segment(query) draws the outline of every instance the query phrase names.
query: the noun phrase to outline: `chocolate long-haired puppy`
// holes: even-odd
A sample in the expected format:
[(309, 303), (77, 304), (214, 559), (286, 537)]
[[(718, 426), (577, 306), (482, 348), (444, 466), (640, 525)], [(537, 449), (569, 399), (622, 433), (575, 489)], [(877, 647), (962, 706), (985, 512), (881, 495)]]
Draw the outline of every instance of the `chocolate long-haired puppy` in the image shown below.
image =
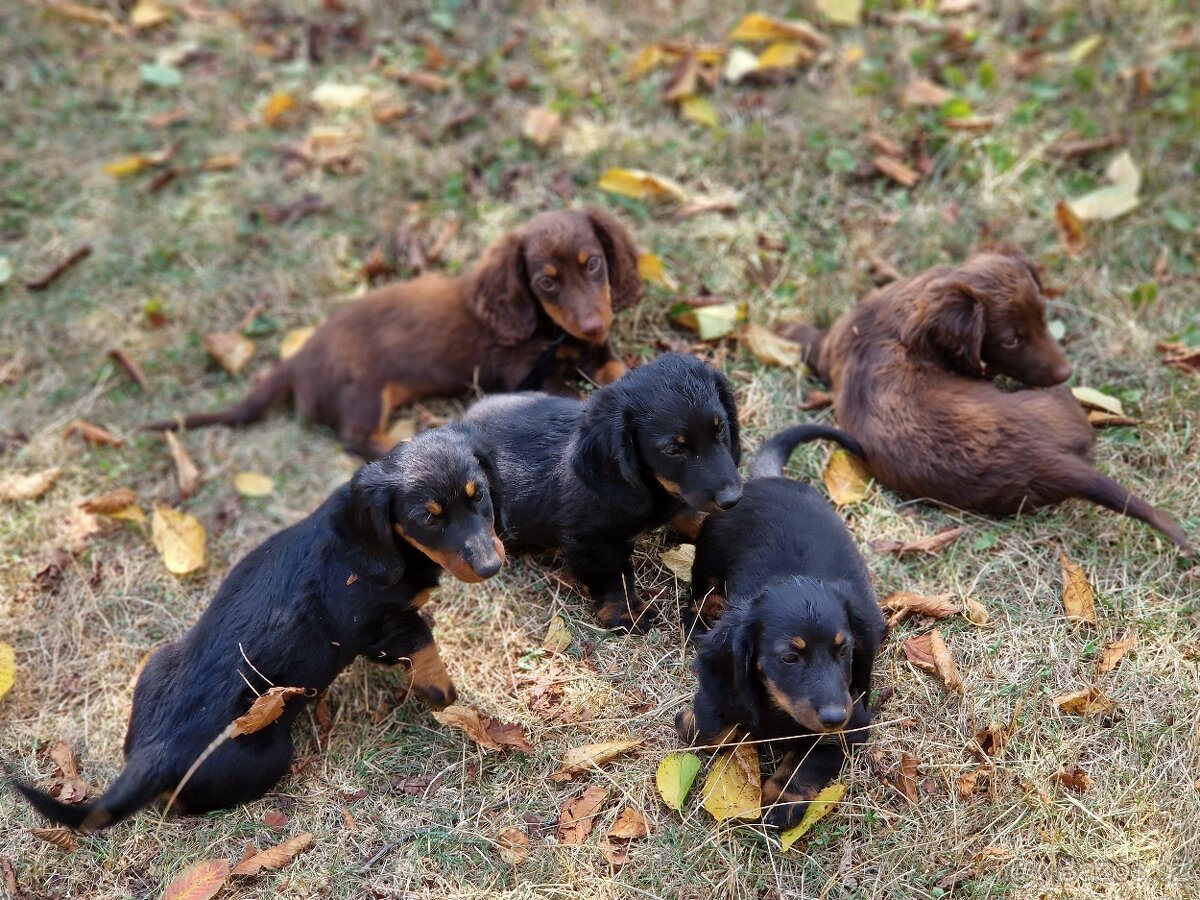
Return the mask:
[(731, 510), (710, 515), (700, 530), (692, 576), (694, 600), (701, 602), (710, 590), (725, 595), (724, 610), (713, 629), (697, 639), (699, 650), (693, 666), (700, 683), (691, 708), (680, 711), (675, 724), (685, 742), (711, 746), (750, 740), (768, 741), (782, 761), (763, 786), (763, 821), (785, 829), (798, 823), (809, 801), (837, 775), (851, 748), (866, 740), (871, 717), (869, 706), (873, 664), (887, 629), (861, 557), (839, 516), (814, 488), (782, 477), (783, 464), (797, 444), (818, 437), (831, 438), (854, 450), (854, 441), (827, 428), (803, 425), (784, 431), (767, 442), (754, 460), (741, 502)]
[[(1173, 519), (1096, 469), (1091, 460), (1096, 435), (1083, 410), (1062, 382), (1072, 373), (1064, 353), (1048, 331), (1040, 283), (1032, 265), (1022, 256), (984, 251), (956, 267), (939, 267), (872, 292), (825, 333), (805, 325), (793, 327), (787, 335), (803, 342), (815, 371), (832, 385), (839, 424), (862, 444), (868, 469), (877, 481), (907, 496), (934, 500), (957, 508), (999, 515), (1011, 515), (1079, 497), (1150, 524), (1185, 550), (1190, 549), (1185, 533)], [(1003, 391), (991, 381), (997, 373), (1043, 390)]]
[[(383, 287), (336, 311), (305, 343), (299, 351), (267, 372), (238, 405), (220, 412), (194, 414), (148, 427), (161, 428), (248, 424), (261, 418), (272, 404), (291, 392), (303, 418), (332, 427), (348, 449), (371, 459), (390, 449), (387, 425), (394, 409), (429, 395), (455, 395), (475, 386), (487, 391), (511, 391), (528, 385), (527, 380), (568, 366), (599, 384), (611, 383), (625, 371), (607, 341), (614, 311), (635, 305), (642, 295), (635, 245), (627, 230), (613, 217), (597, 209), (546, 212), (493, 243), (470, 273), (459, 277), (432, 275)], [(556, 368), (545, 365), (547, 352), (562, 363)]]
[(411, 687), (437, 709), (455, 701), (455, 691), (420, 609), (445, 568), (463, 581), (479, 581), (498, 572), (505, 556), (493, 529), (500, 501), (486, 445), (470, 426), (453, 425), (423, 433), (377, 462), (365, 466), (308, 518), (268, 539), (234, 567), (197, 623), (179, 640), (153, 653), (137, 683), (124, 748), (125, 766), (115, 783), (96, 801), (71, 806), (21, 783), (15, 786), (46, 817), (84, 832), (103, 828), (178, 790), (174, 812), (200, 813), (251, 801), (265, 793), (286, 773), (293, 753), (291, 726), (307, 700), (302, 696), (288, 701), (280, 718), (260, 731), (223, 741), (179, 788), (190, 768), (233, 720), (247, 712), (256, 696), (274, 686), (307, 688), (309, 697), (325, 689), (357, 655), (385, 665), (407, 662)]
[(506, 498), (503, 538), (508, 549), (528, 551), (563, 550), (567, 567), (587, 587), (600, 621), (609, 628), (646, 627), (649, 609), (637, 595), (631, 557), (636, 536), (688, 509), (707, 510), (729, 508), (741, 497), (739, 433), (734, 399), (726, 376), (694, 357), (668, 353), (630, 372), (615, 383), (595, 392), (584, 402), (529, 392), (483, 399), (469, 410), (464, 420), (478, 427), (494, 450), (496, 467)]

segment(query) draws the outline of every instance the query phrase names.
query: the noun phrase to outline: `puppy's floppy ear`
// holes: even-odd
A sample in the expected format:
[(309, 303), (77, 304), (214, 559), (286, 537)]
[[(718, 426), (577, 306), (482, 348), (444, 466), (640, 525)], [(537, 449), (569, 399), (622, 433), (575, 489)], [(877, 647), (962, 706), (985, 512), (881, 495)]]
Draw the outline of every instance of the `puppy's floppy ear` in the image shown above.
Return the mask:
[(397, 474), (389, 471), (388, 459), (361, 466), (349, 485), (347, 498), (334, 529), (341, 539), (343, 553), (352, 573), (369, 580), (389, 584), (395, 584), (404, 575), (405, 565), (396, 545), (397, 537), (394, 532), (393, 505)]
[(851, 692), (855, 697), (862, 695), (864, 704), (869, 704), (874, 664), (881, 644), (888, 632), (888, 627), (880, 611), (877, 599), (869, 592), (865, 597), (854, 591), (851, 585), (839, 583), (833, 586), (834, 592), (843, 601), (853, 639), (853, 656), (851, 664)]
[(649, 493), (640, 474), (631, 410), (628, 406), (627, 391), (618, 383), (595, 392), (590, 398), (571, 461), (573, 472), (587, 487), (618, 505), (636, 508), (649, 502)]
[(761, 625), (753, 611), (760, 599), (756, 597), (743, 613), (737, 617), (730, 630), (730, 640), (732, 687), (735, 701), (740, 710), (745, 711), (740, 714), (742, 723), (753, 735), (759, 724), (759, 710), (761, 702), (761, 687), (758, 669), (758, 657), (761, 634)]
[(604, 250), (610, 286), (612, 306), (615, 311), (633, 306), (641, 299), (642, 282), (637, 265), (638, 251), (628, 230), (609, 214), (593, 207), (584, 210)]
[(718, 396), (726, 416), (730, 434), (730, 445), (732, 458), (735, 464), (739, 464), (741, 456), (740, 432), (736, 405), (731, 385), (724, 374), (714, 369), (714, 376), (716, 380)]
[(981, 356), (985, 325), (985, 312), (982, 299), (972, 287), (959, 279), (949, 277), (933, 281), (915, 303), (901, 330), (901, 342), (913, 353), (926, 359), (939, 360), (949, 368), (967, 375), (978, 376), (984, 374)]
[(476, 459), (487, 479), (493, 514), (493, 530), (496, 535), (500, 535), (504, 531), (505, 523), (502, 500), (502, 487), (495, 464), (492, 448), (481, 441), (477, 440), (474, 445), (473, 452)]
[(503, 345), (513, 345), (529, 338), (533, 333), (537, 323), (534, 299), (529, 290), (523, 255), (523, 244), (519, 233), (512, 233), (501, 238), (488, 247), (472, 274), (469, 286), (468, 308), (473, 315), (495, 334)]

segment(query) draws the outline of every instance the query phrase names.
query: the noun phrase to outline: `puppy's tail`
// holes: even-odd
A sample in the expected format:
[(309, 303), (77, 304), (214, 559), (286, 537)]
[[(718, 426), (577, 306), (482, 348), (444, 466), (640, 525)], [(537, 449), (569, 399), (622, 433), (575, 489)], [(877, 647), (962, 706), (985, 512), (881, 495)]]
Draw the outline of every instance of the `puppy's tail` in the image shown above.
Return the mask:
[(1082, 466), (1067, 473), (1064, 486), (1073, 496), (1085, 499), (1119, 513), (1141, 521), (1160, 531), (1186, 553), (1191, 553), (1193, 549), (1185, 533), (1175, 520), (1135, 494), (1119, 483), (1088, 466)]
[(800, 444), (819, 439), (833, 440), (855, 455), (865, 458), (865, 452), (859, 443), (849, 435), (839, 429), (829, 426), (810, 424), (802, 424), (787, 429), (772, 437), (762, 445), (750, 466), (750, 474), (751, 478), (780, 477), (783, 473), (783, 469), (791, 455)]
[(272, 405), (292, 389), (292, 371), (288, 361), (284, 361), (275, 367), (257, 382), (243, 400), (234, 406), (219, 412), (191, 414), (181, 419), (166, 420), (143, 426), (143, 430), (174, 430), (180, 427), (191, 429), (217, 424), (242, 425), (258, 421)]
[(784, 324), (777, 330), (780, 335), (801, 345), (801, 353), (803, 362), (820, 378), (824, 381), (828, 381), (827, 373), (821, 369), (821, 353), (828, 331), (805, 323), (792, 322)]
[(11, 783), (39, 813), (51, 821), (85, 833), (98, 831), (124, 819), (151, 803), (170, 787), (170, 779), (164, 777), (155, 761), (162, 756), (161, 748), (150, 747), (131, 755), (117, 779), (99, 799), (90, 803), (66, 804), (47, 793), (17, 781)]

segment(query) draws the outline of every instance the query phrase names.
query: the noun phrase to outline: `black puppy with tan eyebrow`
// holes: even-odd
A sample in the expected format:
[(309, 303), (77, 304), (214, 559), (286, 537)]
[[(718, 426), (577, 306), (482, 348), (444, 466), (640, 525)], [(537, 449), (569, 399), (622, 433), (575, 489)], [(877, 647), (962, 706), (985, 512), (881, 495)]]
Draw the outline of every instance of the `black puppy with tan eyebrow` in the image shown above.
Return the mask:
[(281, 718), (255, 733), (224, 740), (184, 782), (185, 776), (232, 721), (247, 712), (257, 695), (274, 686), (306, 688), (309, 698), (324, 690), (357, 655), (384, 665), (408, 663), (410, 684), (432, 707), (443, 708), (457, 696), (428, 625), (419, 614), (444, 568), (463, 581), (478, 582), (498, 572), (505, 556), (493, 528), (500, 511), (488, 448), (471, 427), (459, 424), (428, 431), (363, 468), (310, 516), (259, 545), (232, 570), (197, 623), (179, 640), (154, 652), (138, 680), (124, 746), (125, 768), (101, 798), (91, 803), (68, 805), (23, 783), (14, 785), (46, 818), (82, 831), (102, 829), (177, 791), (173, 811), (198, 814), (260, 798), (287, 772), (293, 752), (291, 727), (308, 697), (288, 700)]
[(496, 466), (506, 497), (504, 543), (511, 550), (537, 551), (562, 549), (568, 569), (587, 587), (600, 622), (610, 628), (646, 627), (648, 609), (636, 592), (631, 557), (636, 536), (690, 508), (706, 510), (731, 508), (741, 498), (741, 479), (737, 470), (740, 448), (736, 409), (726, 376), (696, 358), (668, 353), (632, 371), (582, 402), (538, 393), (522, 393), (483, 399), (469, 410), (464, 420), (477, 426), (494, 449)]
[(699, 651), (693, 666), (700, 681), (692, 708), (680, 711), (675, 724), (683, 741), (703, 745), (733, 744), (745, 737), (771, 741), (783, 760), (763, 785), (763, 822), (785, 829), (798, 823), (809, 801), (836, 776), (852, 747), (865, 741), (871, 717), (869, 703), (873, 665), (886, 628), (863, 561), (839, 516), (815, 489), (782, 477), (783, 464), (797, 444), (818, 437), (832, 438), (857, 453), (853, 439), (835, 429), (805, 425), (786, 430), (767, 442), (754, 461), (742, 500), (734, 510), (709, 515), (700, 532), (692, 575), (693, 598), (699, 606), (712, 591), (724, 596), (724, 610), (713, 630), (698, 638)]

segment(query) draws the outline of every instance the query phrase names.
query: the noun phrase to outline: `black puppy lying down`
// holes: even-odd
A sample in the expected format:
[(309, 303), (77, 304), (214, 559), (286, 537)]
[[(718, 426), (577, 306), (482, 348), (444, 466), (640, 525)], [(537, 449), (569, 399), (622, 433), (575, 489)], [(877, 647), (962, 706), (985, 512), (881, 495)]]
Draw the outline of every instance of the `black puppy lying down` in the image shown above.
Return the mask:
[[(874, 660), (886, 628), (863, 561), (839, 516), (814, 488), (781, 477), (783, 464), (798, 443), (817, 437), (836, 437), (820, 426), (797, 426), (771, 438), (756, 457), (739, 506), (707, 518), (697, 543), (691, 590), (698, 605), (711, 590), (726, 596), (725, 611), (712, 631), (700, 637), (694, 668), (700, 681), (692, 709), (681, 710), (675, 724), (683, 741), (705, 745), (733, 744), (744, 738), (770, 740), (783, 759), (763, 788), (764, 823), (786, 829), (798, 823), (809, 801), (837, 775), (850, 748), (865, 741), (871, 716), (868, 704)], [(838, 441), (854, 451), (854, 440), (839, 433)]]
[[(124, 747), (125, 767), (113, 785), (95, 802), (70, 806), (21, 783), (16, 786), (45, 817), (83, 831), (95, 831), (125, 818), (156, 799), (171, 796), (191, 766), (231, 721), (248, 710), (256, 696), (274, 685), (308, 688), (310, 696), (324, 690), (358, 654), (381, 664), (409, 663), (409, 683), (431, 705), (440, 709), (455, 700), (455, 691), (428, 626), (418, 613), (445, 569), (464, 581), (479, 581), (498, 572), (505, 557), (492, 523), (500, 505), (486, 448), (470, 426), (452, 425), (424, 433), (362, 469), (306, 519), (270, 538), (244, 558), (227, 576), (210, 605), (183, 638), (153, 653), (138, 681)], [(258, 732), (225, 740), (189, 778), (172, 807), (177, 812), (200, 813), (257, 799), (286, 773), (293, 753), (290, 729), (306, 700), (288, 700), (282, 717)]]
[(730, 386), (723, 374), (695, 358), (667, 353), (592, 394), (585, 402), (529, 392), (483, 399), (469, 410), (464, 420), (477, 426), (494, 449), (496, 466), (506, 497), (504, 540), (510, 550), (538, 551), (562, 549), (568, 569), (587, 587), (601, 623), (610, 628), (644, 627), (650, 617), (635, 588), (631, 557), (636, 536), (689, 508), (706, 510), (731, 508), (741, 498), (741, 479), (737, 469), (740, 451), (736, 410)]

